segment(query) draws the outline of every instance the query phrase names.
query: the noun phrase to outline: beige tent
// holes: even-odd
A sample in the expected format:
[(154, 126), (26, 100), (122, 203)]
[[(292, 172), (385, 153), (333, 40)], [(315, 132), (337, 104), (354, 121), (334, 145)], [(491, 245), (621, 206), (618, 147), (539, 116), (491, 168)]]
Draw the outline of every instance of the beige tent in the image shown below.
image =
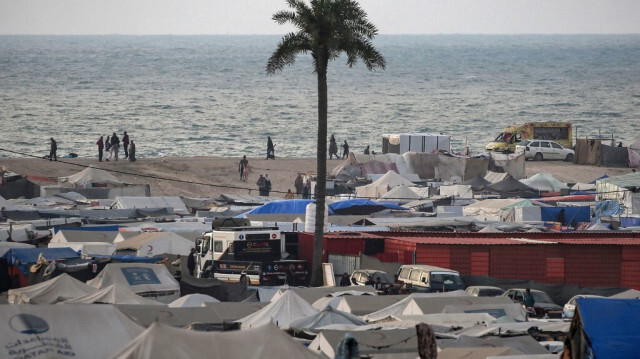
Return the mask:
[(421, 199), (422, 197), (419, 195), (408, 186), (404, 184), (402, 184), (392, 189), (380, 198), (386, 199), (397, 202), (401, 204), (407, 203), (412, 201)]
[(124, 304), (147, 305), (157, 305), (164, 306), (164, 304), (138, 295), (132, 291), (126, 286), (116, 283), (115, 283), (89, 294), (66, 300), (62, 303), (66, 304), (71, 303), (90, 303), (113, 304)]
[(64, 177), (60, 178), (60, 182), (67, 182), (77, 187), (92, 187), (96, 185), (122, 185), (124, 182), (120, 180), (116, 177), (108, 172), (94, 167), (87, 167), (86, 169), (68, 177)]
[(524, 199), (488, 199), (465, 206), (462, 213), (466, 216), (490, 216), (499, 218), (503, 209), (522, 206), (528, 206), (532, 205), (531, 201)]
[(382, 196), (397, 186), (404, 185), (409, 187), (414, 185), (412, 182), (406, 179), (394, 171), (389, 171), (377, 180), (370, 184), (365, 186), (356, 187), (356, 193), (358, 197), (373, 198), (378, 198)]
[(8, 302), (11, 304), (52, 304), (69, 299), (82, 296), (96, 292), (96, 289), (72, 277), (65, 273), (46, 281), (31, 286), (15, 289), (8, 290)]
[(157, 358), (241, 358), (245, 359), (272, 358), (321, 359), (319, 355), (309, 350), (272, 324), (241, 331), (215, 332), (200, 332), (171, 327), (160, 323), (154, 323), (145, 331), (114, 355), (112, 359), (136, 358), (134, 359)]
[(275, 323), (282, 328), (288, 328), (290, 323), (295, 320), (311, 315), (317, 314), (319, 311), (299, 296), (292, 291), (286, 291), (283, 295), (260, 310), (239, 320), (242, 324), (242, 329), (265, 325), (269, 323)]
[(194, 246), (193, 242), (177, 234), (170, 232), (144, 232), (122, 241), (116, 243), (116, 247), (118, 251), (125, 250), (131, 250), (135, 251), (137, 256), (144, 257), (150, 257), (163, 254), (185, 255), (189, 255), (191, 250)]

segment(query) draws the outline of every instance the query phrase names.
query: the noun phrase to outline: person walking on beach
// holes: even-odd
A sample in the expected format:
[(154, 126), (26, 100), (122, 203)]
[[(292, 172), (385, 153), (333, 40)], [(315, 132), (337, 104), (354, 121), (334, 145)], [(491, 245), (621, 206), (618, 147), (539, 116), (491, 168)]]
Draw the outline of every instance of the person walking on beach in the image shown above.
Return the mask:
[(301, 175), (299, 172), (294, 182), (294, 186), (296, 190), (296, 194), (298, 197), (302, 194), (304, 186), (303, 180)]
[(265, 178), (261, 173), (259, 177), (259, 178), (256, 183), (256, 184), (258, 187), (260, 196), (265, 196)]
[(118, 161), (118, 156), (120, 143), (120, 139), (119, 138), (115, 132), (114, 131), (111, 137), (111, 149), (112, 156), (110, 156), (116, 160), (114, 161)]
[(136, 150), (135, 144), (133, 140), (130, 141), (129, 156), (129, 161), (131, 162), (135, 162), (136, 160), (135, 154)]
[(344, 140), (344, 143), (342, 145), (343, 152), (342, 154), (342, 158), (348, 157), (349, 153), (349, 146), (346, 140)]
[(50, 139), (50, 150), (49, 157), (50, 161), (57, 161), (57, 143), (52, 136)]
[(272, 141), (270, 137), (271, 136), (268, 136), (267, 147), (267, 155), (266, 159), (273, 159), (275, 160), (274, 148), (275, 146)]
[(111, 142), (110, 137), (108, 134), (105, 141), (105, 150), (109, 156), (108, 155), (105, 159), (108, 163), (110, 156), (111, 158), (110, 148), (111, 150)]
[(103, 136), (100, 136), (100, 137), (96, 144), (97, 144), (98, 148), (99, 162), (102, 162), (104, 145)]
[(249, 170), (248, 167), (248, 159), (247, 161), (246, 156), (245, 154), (241, 160), (240, 161), (239, 166), (240, 180), (246, 183), (247, 179)]
[(364, 154), (369, 155), (370, 153), (370, 147), (371, 146), (367, 145), (364, 151)]
[(336, 141), (334, 135), (332, 134), (330, 138), (329, 149), (330, 161), (335, 154), (336, 159), (338, 159), (338, 150)]
[(269, 196), (270, 191), (272, 187), (271, 182), (268, 176), (268, 174), (265, 174), (265, 179), (264, 177), (265, 183), (265, 196)]
[(124, 151), (125, 159), (129, 157), (128, 147), (129, 147), (130, 142), (129, 137), (126, 131), (124, 131), (122, 141)]

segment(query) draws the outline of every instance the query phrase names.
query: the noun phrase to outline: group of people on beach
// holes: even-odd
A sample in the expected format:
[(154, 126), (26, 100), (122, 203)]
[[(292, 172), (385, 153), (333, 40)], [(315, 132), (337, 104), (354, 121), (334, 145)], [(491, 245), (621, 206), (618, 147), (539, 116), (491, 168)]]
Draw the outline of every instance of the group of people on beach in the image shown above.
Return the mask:
[(335, 155), (336, 159), (338, 159), (342, 158), (343, 159), (348, 157), (349, 151), (349, 145), (345, 139), (342, 145), (341, 144), (342, 150), (342, 155), (340, 158), (338, 155), (338, 148), (336, 140), (334, 135), (333, 134), (330, 136), (329, 145), (329, 157), (330, 161)]
[(122, 142), (115, 132), (110, 136), (108, 134), (106, 140), (104, 140), (104, 136), (100, 136), (100, 137), (96, 144), (98, 147), (98, 153), (99, 161), (102, 162), (103, 156), (107, 162), (111, 159), (118, 162), (121, 143), (124, 151), (124, 158), (129, 160), (131, 162), (136, 162), (136, 146), (133, 140), (130, 140), (129, 136), (125, 130), (123, 133)]

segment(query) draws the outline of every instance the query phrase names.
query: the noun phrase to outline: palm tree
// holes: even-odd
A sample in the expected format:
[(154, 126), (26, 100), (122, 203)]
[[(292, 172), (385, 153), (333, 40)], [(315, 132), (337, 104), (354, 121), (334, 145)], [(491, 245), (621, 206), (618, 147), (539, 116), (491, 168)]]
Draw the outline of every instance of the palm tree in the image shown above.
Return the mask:
[(317, 178), (315, 191), (316, 207), (316, 225), (314, 234), (313, 259), (311, 286), (322, 286), (322, 251), (326, 188), (327, 124), (328, 103), (327, 84), (327, 72), (328, 62), (337, 58), (344, 52), (346, 56), (347, 64), (350, 68), (360, 59), (369, 70), (385, 67), (385, 61), (381, 54), (373, 47), (372, 40), (377, 34), (377, 28), (367, 20), (367, 16), (355, 0), (311, 0), (310, 5), (301, 0), (286, 0), (292, 11), (279, 11), (273, 15), (273, 20), (280, 24), (290, 23), (296, 27), (297, 31), (284, 35), (265, 67), (268, 74), (273, 74), (294, 63), (297, 55), (311, 53), (313, 60), (314, 70), (317, 76), (318, 98)]

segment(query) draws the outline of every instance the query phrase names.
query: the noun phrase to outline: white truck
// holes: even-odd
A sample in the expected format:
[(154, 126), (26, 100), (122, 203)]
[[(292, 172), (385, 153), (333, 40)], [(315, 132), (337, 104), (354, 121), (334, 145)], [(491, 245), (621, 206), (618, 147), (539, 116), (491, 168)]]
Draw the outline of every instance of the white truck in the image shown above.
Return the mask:
[(229, 282), (238, 282), (242, 274), (246, 275), (250, 285), (278, 285), (286, 283), (292, 285), (305, 285), (308, 281), (309, 273), (306, 261), (288, 259), (288, 254), (285, 250), (285, 241), (281, 231), (276, 227), (256, 227), (245, 226), (241, 227), (221, 227), (205, 233), (196, 246), (197, 253), (196, 260), (196, 278), (215, 278)]

